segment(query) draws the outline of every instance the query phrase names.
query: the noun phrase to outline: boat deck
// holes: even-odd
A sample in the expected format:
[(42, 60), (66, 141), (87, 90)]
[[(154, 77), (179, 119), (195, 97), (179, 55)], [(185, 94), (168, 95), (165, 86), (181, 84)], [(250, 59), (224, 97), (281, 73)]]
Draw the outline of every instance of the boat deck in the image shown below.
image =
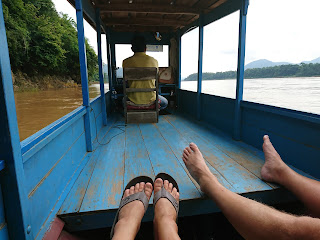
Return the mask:
[[(162, 115), (157, 124), (131, 124), (125, 125), (123, 119), (116, 121), (110, 126), (105, 127), (100, 131), (99, 146), (94, 152), (79, 176), (61, 207), (58, 215), (66, 222), (66, 226), (69, 231), (74, 231), (106, 227), (111, 226), (122, 195), (124, 186), (135, 176), (146, 175), (152, 178), (158, 173), (165, 172), (173, 176), (179, 185), (180, 191), (180, 217), (218, 212), (218, 207), (202, 193), (198, 185), (189, 174), (181, 158), (183, 149), (191, 142), (195, 142), (202, 152), (207, 164), (212, 172), (224, 186), (232, 191), (269, 204), (288, 201), (293, 198), (288, 192), (278, 186), (262, 181), (260, 175), (260, 170), (264, 162), (262, 152), (241, 142), (234, 141), (228, 136), (217, 130), (209, 129), (181, 116), (171, 115)], [(153, 210), (150, 206), (143, 220), (147, 221), (152, 220)]]

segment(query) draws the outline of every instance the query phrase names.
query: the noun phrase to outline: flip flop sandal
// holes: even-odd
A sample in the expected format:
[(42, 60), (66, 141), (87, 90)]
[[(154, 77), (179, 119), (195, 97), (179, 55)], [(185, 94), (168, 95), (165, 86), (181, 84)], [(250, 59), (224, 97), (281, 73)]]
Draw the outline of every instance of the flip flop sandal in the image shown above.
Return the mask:
[(123, 192), (122, 199), (120, 202), (120, 204), (116, 214), (115, 218), (110, 234), (110, 239), (112, 239), (114, 234), (114, 230), (115, 226), (118, 221), (119, 211), (120, 213), (121, 208), (125, 206), (127, 204), (133, 201), (138, 200), (142, 202), (144, 206), (146, 212), (147, 209), (149, 204), (149, 201), (144, 191), (136, 193), (133, 194), (125, 198), (123, 198), (124, 193), (126, 189), (130, 189), (130, 187), (135, 186), (137, 183), (144, 182), (146, 183), (149, 182), (153, 185), (153, 181), (150, 177), (144, 176), (140, 176), (133, 179), (128, 183)]
[[(160, 198), (167, 198), (171, 203), (175, 209), (177, 214), (177, 218), (178, 218), (179, 206), (179, 201), (177, 201), (162, 185), (162, 187), (158, 192), (154, 194), (153, 203), (154, 208), (157, 202)], [(173, 185), (173, 187), (175, 187), (179, 193), (179, 188), (177, 183), (174, 178), (169, 175), (169, 174), (164, 173), (160, 173), (155, 177), (155, 181), (157, 178), (161, 178), (163, 181), (168, 180), (170, 184), (171, 182)]]

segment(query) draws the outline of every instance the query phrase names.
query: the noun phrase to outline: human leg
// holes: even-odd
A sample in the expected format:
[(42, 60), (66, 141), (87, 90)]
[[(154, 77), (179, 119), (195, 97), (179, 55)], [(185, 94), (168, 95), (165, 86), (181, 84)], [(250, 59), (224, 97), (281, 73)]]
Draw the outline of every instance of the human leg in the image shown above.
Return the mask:
[(272, 144), (268, 136), (266, 134), (263, 138), (264, 142), (263, 145), (263, 149), (265, 156), (265, 163), (261, 171), (261, 175), (264, 180), (278, 183), (285, 187), (297, 196), (297, 197), (309, 210), (312, 215), (316, 217), (320, 217), (320, 182), (303, 176), (299, 174), (294, 171), (283, 162), (280, 156), (275, 149)]
[(191, 143), (183, 152), (183, 160), (190, 173), (200, 185), (202, 191), (208, 195), (219, 207), (230, 222), (241, 235), (246, 239), (317, 239), (320, 234), (320, 219), (308, 217), (299, 217), (287, 214), (279, 211), (247, 198), (241, 196), (228, 190), (220, 184), (215, 176), (209, 170), (198, 148), (195, 144)]
[[(176, 223), (177, 214), (175, 209), (169, 200), (165, 198), (160, 198), (157, 202), (154, 207), (154, 234), (156, 240), (160, 240), (164, 239), (167, 240), (171, 240), (180, 239), (178, 232), (178, 227)], [(162, 186), (179, 202), (179, 193), (172, 183), (167, 180), (163, 181), (161, 178), (157, 178), (154, 183), (154, 190), (155, 194), (161, 190)]]
[[(119, 213), (118, 220), (115, 226), (114, 230), (114, 234), (112, 239), (122, 239), (120, 240), (129, 239), (134, 239), (140, 227), (141, 221), (144, 215), (145, 211), (143, 203), (140, 201), (133, 201), (122, 207)], [(126, 190), (125, 190), (124, 194), (123, 199), (135, 193), (144, 191), (148, 199), (150, 199), (153, 189), (152, 183), (148, 183), (140, 182)]]
[(164, 97), (160, 95), (158, 95), (158, 97), (160, 101), (160, 110), (165, 109), (166, 108), (168, 104), (168, 100)]

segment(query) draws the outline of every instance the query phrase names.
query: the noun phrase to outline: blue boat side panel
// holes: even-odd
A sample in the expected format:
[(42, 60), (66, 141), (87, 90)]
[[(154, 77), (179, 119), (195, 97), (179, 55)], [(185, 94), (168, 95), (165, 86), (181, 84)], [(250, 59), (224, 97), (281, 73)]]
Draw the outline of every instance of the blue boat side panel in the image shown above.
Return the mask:
[[(187, 138), (180, 133), (185, 131), (179, 127), (179, 132), (170, 122), (167, 118), (164, 117), (159, 119), (159, 123), (157, 125), (162, 135), (166, 140), (166, 141), (169, 145), (172, 151), (181, 164), (184, 170), (188, 175), (198, 189), (200, 190), (200, 187), (197, 182), (193, 179), (185, 166), (181, 157), (182, 157), (182, 153), (185, 147), (189, 145), (190, 141), (191, 140)], [(236, 191), (235, 190), (220, 173), (207, 162), (207, 165), (212, 173), (216, 176), (220, 183), (222, 184), (228, 189), (232, 191)]]
[(180, 200), (198, 198), (202, 196), (199, 191), (184, 170), (181, 163), (177, 159), (175, 155), (171, 152), (170, 146), (165, 140), (160, 133), (155, 124), (140, 124), (140, 127), (145, 144), (149, 154), (155, 174), (163, 172), (170, 174), (174, 178), (175, 178), (179, 186), (180, 192)]
[(135, 177), (140, 176), (150, 176), (153, 180), (155, 176), (147, 150), (139, 128), (138, 124), (130, 124), (130, 126), (125, 129), (126, 133), (125, 140), (126, 138), (125, 155), (125, 163), (124, 184), (124, 188), (128, 182)]
[(43, 224), (47, 218), (49, 214), (54, 207), (61, 194), (72, 177), (73, 174), (79, 166), (85, 157), (86, 153), (86, 142), (83, 132), (80, 137), (74, 143), (71, 147), (69, 151), (65, 153), (61, 160), (58, 161), (56, 165), (52, 167), (48, 173), (39, 183), (34, 191), (29, 194), (29, 200), (31, 204), (31, 211), (33, 215), (32, 222), (35, 229), (40, 229)]
[(230, 135), (232, 135), (234, 119), (234, 114), (235, 100), (227, 98), (216, 96), (205, 94), (201, 94), (202, 100), (202, 106), (201, 104), (202, 109), (202, 113), (201, 120), (213, 126), (214, 127), (224, 131), (225, 132)]
[[(319, 124), (315, 123), (320, 117), (312, 116), (305, 114), (306, 121), (301, 118), (304, 113), (291, 110), (286, 110), (270, 106), (261, 105), (253, 103), (246, 102), (242, 105), (243, 113), (242, 137), (243, 141), (257, 148), (261, 149), (263, 135), (268, 134), (270, 137), (273, 144), (285, 162), (319, 179), (320, 178), (320, 174), (318, 170), (320, 155), (320, 129)], [(287, 114), (277, 114), (278, 111), (280, 113), (284, 112)], [(313, 122), (308, 121), (311, 117)], [(297, 114), (297, 118), (292, 117)]]
[(206, 137), (206, 131), (200, 132), (191, 127), (184, 123), (181, 119), (175, 120), (171, 116), (170, 121), (176, 128), (180, 129), (180, 134), (182, 134), (191, 142), (195, 142), (198, 146), (207, 162), (219, 172), (232, 186), (238, 193), (243, 193), (256, 191), (271, 190), (272, 188), (265, 183), (255, 175), (239, 164), (215, 145), (216, 144)]
[[(107, 135), (104, 147), (101, 152), (101, 157), (98, 159), (83, 201), (80, 211), (82, 212), (93, 211), (116, 208), (118, 207), (120, 198), (121, 198), (123, 190), (124, 164), (125, 140), (125, 136), (124, 131), (114, 126)], [(122, 122), (117, 122), (117, 124), (125, 124)]]
[(179, 104), (178, 109), (179, 111), (187, 114), (194, 118), (198, 117), (197, 116), (197, 94), (198, 93), (185, 90), (178, 89), (178, 100)]
[(77, 141), (80, 136), (85, 137), (81, 134), (84, 132), (83, 122), (83, 118), (81, 118), (71, 126), (58, 136), (54, 139), (44, 148), (43, 148), (31, 157), (28, 161), (24, 163), (24, 168), (25, 174), (27, 181), (26, 189), (29, 196), (31, 192), (45, 176), (49, 173), (52, 168), (54, 168), (69, 150), (73, 144), (73, 143)]

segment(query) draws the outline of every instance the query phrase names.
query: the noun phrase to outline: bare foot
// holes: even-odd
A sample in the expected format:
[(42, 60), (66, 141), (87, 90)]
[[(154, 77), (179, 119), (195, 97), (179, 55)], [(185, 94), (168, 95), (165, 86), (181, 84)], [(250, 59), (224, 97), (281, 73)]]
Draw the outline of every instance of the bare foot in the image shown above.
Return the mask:
[[(144, 215), (145, 211), (143, 203), (140, 201), (134, 201), (129, 203), (122, 208), (119, 213), (118, 221), (115, 227), (113, 239), (133, 239), (137, 233), (140, 227), (141, 221)], [(153, 189), (152, 183), (147, 183), (141, 182), (133, 186), (129, 189), (125, 190), (123, 198), (127, 197), (135, 193), (144, 191), (148, 199), (150, 199)]]
[[(178, 228), (176, 222), (177, 214), (175, 209), (172, 204), (168, 199), (164, 198), (160, 198), (157, 202), (154, 207), (154, 229), (155, 239), (158, 240), (167, 239), (171, 239), (175, 240), (180, 239), (178, 235)], [(163, 186), (178, 202), (179, 200), (179, 193), (172, 183), (167, 180), (163, 181), (161, 178), (157, 178), (154, 183), (154, 191), (155, 195)]]
[(262, 178), (266, 181), (273, 182), (279, 182), (281, 173), (286, 166), (284, 162), (282, 160), (280, 156), (275, 149), (272, 144), (270, 140), (268, 134), (263, 137), (264, 142), (263, 145), (263, 149), (265, 157), (265, 163), (262, 168), (261, 170), (261, 174)]
[(184, 149), (182, 158), (188, 170), (192, 176), (199, 184), (202, 189), (202, 178), (211, 177), (212, 179), (212, 177), (216, 180), (217, 180), (210, 171), (206, 164), (204, 159), (199, 149), (196, 144), (190, 142), (189, 146)]

